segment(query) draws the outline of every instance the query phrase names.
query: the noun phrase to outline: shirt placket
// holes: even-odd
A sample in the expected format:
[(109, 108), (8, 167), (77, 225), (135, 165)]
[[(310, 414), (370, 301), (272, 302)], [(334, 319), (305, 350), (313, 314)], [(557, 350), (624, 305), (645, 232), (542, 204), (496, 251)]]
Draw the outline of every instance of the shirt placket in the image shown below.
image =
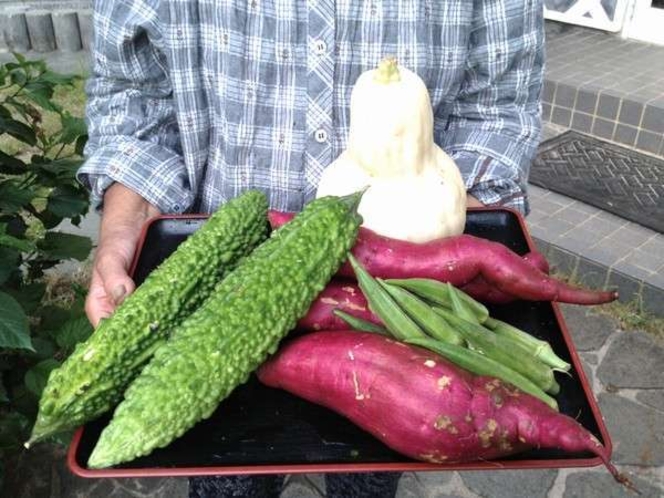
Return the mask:
[(334, 65), (333, 57), (335, 34), (335, 0), (308, 0), (308, 33), (307, 40), (308, 44), (307, 65), (307, 140), (305, 156), (305, 176), (306, 180), (305, 197), (310, 198), (314, 193), (323, 170), (332, 161), (332, 137), (333, 87)]

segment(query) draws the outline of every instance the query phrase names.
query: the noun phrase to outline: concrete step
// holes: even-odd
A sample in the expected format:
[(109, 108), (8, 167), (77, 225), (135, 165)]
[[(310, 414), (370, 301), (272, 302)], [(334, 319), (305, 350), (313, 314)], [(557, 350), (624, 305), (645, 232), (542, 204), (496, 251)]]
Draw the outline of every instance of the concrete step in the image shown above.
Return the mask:
[(581, 132), (644, 152), (660, 156), (664, 155), (664, 47), (620, 38), (615, 35), (585, 28), (548, 21), (546, 25), (546, 70), (543, 94), (543, 118), (545, 122)]

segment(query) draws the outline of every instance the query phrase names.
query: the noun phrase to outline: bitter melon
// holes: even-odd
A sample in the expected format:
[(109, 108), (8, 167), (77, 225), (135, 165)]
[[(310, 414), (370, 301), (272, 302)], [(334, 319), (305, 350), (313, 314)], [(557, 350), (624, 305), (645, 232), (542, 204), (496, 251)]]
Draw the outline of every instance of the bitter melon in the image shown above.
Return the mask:
[(117, 407), (110, 423), (102, 432), (88, 462), (90, 468), (107, 467), (148, 454), (156, 448), (167, 445), (201, 420), (209, 417), (221, 402), (239, 385), (277, 348), (280, 341), (296, 324), (344, 261), (356, 238), (361, 218), (355, 211), (360, 194), (345, 198), (327, 197), (314, 200), (290, 222), (277, 230), (218, 285), (211, 297), (174, 332), (167, 342), (160, 347), (150, 362), (126, 391), (124, 400)]
[(175, 327), (207, 298), (216, 284), (246, 256), (267, 238), (269, 226), (267, 219), (268, 202), (266, 196), (258, 191), (249, 191), (226, 203), (214, 213), (161, 264), (147, 276), (145, 280), (116, 310), (110, 318), (103, 320), (88, 340), (80, 344), (59, 368), (52, 372), (40, 400), (39, 412), (27, 446), (50, 435), (82, 425), (109, 410), (119, 402), (125, 389)]

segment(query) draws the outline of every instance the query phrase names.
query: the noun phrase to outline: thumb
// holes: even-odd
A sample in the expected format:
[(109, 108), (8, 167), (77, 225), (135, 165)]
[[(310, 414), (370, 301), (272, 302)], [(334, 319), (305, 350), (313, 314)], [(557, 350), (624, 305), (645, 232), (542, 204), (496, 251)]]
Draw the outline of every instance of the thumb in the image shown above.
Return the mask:
[(135, 284), (129, 275), (125, 265), (121, 258), (105, 258), (105, 260), (100, 262), (98, 268), (99, 274), (103, 283), (103, 287), (110, 303), (116, 307), (122, 303), (127, 296), (135, 290)]

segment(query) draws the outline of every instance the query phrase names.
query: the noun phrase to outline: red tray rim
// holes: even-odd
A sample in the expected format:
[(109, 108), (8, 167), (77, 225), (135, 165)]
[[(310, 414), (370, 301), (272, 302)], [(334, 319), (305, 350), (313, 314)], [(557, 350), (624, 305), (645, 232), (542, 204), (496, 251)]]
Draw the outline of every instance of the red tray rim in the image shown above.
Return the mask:
[[(77, 462), (76, 455), (84, 429), (84, 425), (76, 430), (67, 452), (67, 465), (72, 473), (82, 478), (131, 478), (207, 476), (249, 475), (361, 472), (464, 471), (477, 470), (517, 470), (591, 467), (603, 465), (601, 458), (596, 456), (587, 458), (566, 458), (511, 460), (486, 460), (462, 463), (436, 464), (423, 462), (355, 463), (298, 464), (186, 467), (126, 468), (91, 469), (83, 467)], [(589, 383), (558, 303), (552, 302), (552, 307), (571, 360), (602, 438), (608, 457), (612, 455), (613, 445), (598, 404)], [(209, 218), (209, 214), (187, 214), (171, 215), (167, 214), (153, 217), (143, 225), (133, 260), (130, 269), (130, 275), (134, 274), (148, 231), (153, 224), (162, 220), (179, 220), (183, 219), (198, 220)], [(519, 211), (508, 207), (474, 207), (467, 210), (475, 212), (505, 212), (515, 216), (530, 251), (538, 250), (528, 230), (525, 218)]]

